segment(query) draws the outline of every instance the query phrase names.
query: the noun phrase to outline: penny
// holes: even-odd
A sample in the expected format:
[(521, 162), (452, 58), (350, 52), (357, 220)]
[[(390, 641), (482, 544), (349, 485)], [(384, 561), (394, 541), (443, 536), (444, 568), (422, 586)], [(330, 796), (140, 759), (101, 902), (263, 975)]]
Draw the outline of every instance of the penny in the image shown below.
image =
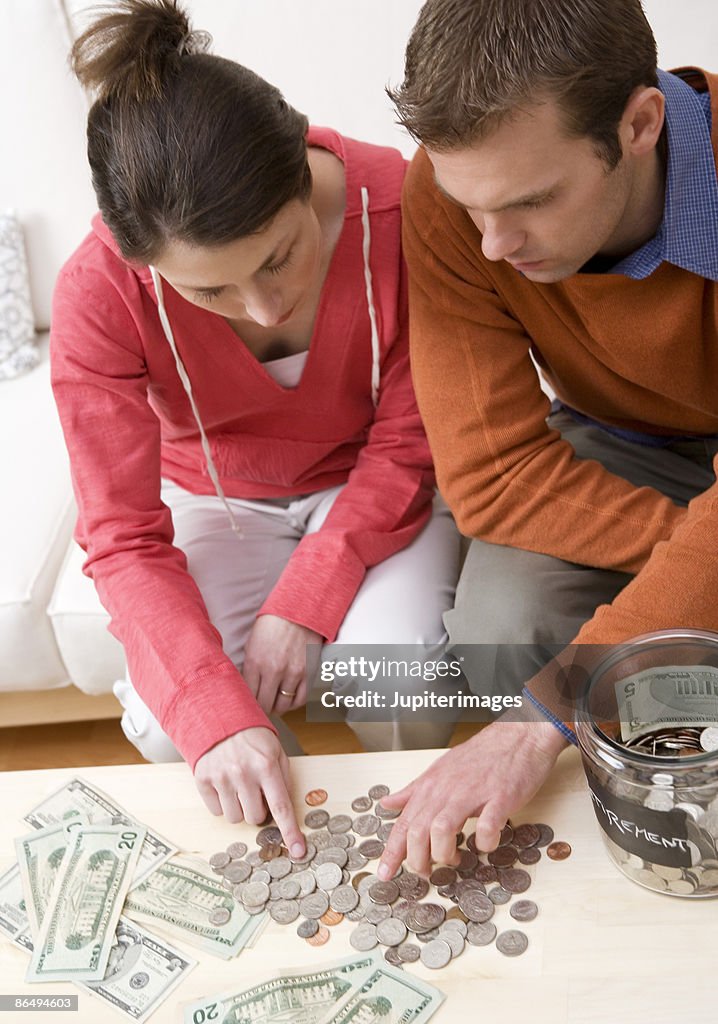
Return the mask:
[(566, 841), (557, 841), (550, 844), (546, 851), (548, 857), (553, 860), (565, 860), (572, 852), (571, 847)]
[(328, 797), (326, 790), (322, 789), (313, 789), (306, 794), (304, 799), (306, 804), (312, 807), (315, 807), (325, 803)]
[(236, 841), (227, 846), (226, 853), (233, 859), (241, 859), (247, 852), (248, 848), (246, 844), (242, 842)]
[(373, 805), (373, 800), (368, 796), (361, 796), (354, 799), (351, 804), (351, 809), (358, 813), (363, 813), (369, 811)]
[(524, 869), (518, 868), (511, 868), (507, 869), (500, 869), (498, 873), (499, 882), (502, 887), (510, 893), (520, 893), (525, 891), (531, 886), (531, 877)]
[(420, 959), (421, 951), (419, 946), (410, 942), (405, 942), (397, 947), (397, 954), (400, 960), (404, 962), (411, 963), (415, 962)]
[(489, 863), (496, 867), (510, 867), (515, 863), (518, 857), (518, 852), (517, 848), (509, 844), (505, 844), (490, 852), (487, 856)]
[(329, 898), (325, 892), (316, 891), (300, 899), (299, 910), (303, 917), (318, 919), (329, 909)]
[(372, 902), (383, 905), (388, 905), (393, 903), (398, 899), (400, 892), (398, 884), (393, 881), (382, 882), (378, 881), (372, 885), (369, 890), (368, 894)]
[(269, 845), (281, 845), (283, 841), (282, 835), (280, 829), (275, 826), (268, 826), (260, 830), (256, 837), (256, 842), (258, 846), (263, 847)]
[(297, 933), (299, 937), (307, 939), (315, 935), (319, 929), (319, 923), (314, 919), (303, 919), (297, 927)]
[(335, 910), (330, 908), (319, 919), (321, 923), (330, 927), (333, 927), (341, 923), (344, 919), (344, 914)]
[(554, 840), (554, 833), (550, 826), (543, 823), (537, 823), (536, 826), (539, 830), (540, 834), (540, 838), (535, 845), (539, 847), (546, 847)]
[(335, 911), (342, 915), (354, 909), (359, 904), (359, 896), (356, 890), (350, 885), (339, 885), (333, 892), (330, 898), (330, 907)]
[(437, 867), (430, 875), (430, 882), (437, 887), (450, 885), (456, 882), (458, 877), (457, 872), (453, 867)]
[(541, 837), (541, 833), (537, 826), (532, 824), (523, 824), (514, 827), (513, 845), (520, 849), (523, 848), (534, 846)]
[(495, 905), (502, 905), (508, 902), (511, 898), (511, 893), (500, 885), (497, 885), (488, 891), (488, 899)]
[(370, 860), (377, 859), (383, 854), (385, 848), (384, 843), (373, 839), (368, 839), (361, 843), (358, 847), (359, 852), (365, 857)]
[(220, 907), (211, 912), (209, 916), (209, 921), (212, 925), (221, 926), (225, 924), (230, 920), (231, 912), (226, 908)]
[(377, 924), (376, 929), (377, 939), (380, 944), (391, 946), (398, 946), (407, 939), (407, 927), (402, 921), (392, 917), (390, 917), (385, 920)]
[(372, 787), (368, 790), (368, 794), (372, 802), (379, 800), (389, 794), (390, 790), (388, 786), (379, 784)]
[(244, 881), (249, 878), (252, 871), (251, 866), (245, 862), (241, 861), (236, 861), (230, 863), (224, 871), (224, 880), (229, 882), (234, 885)]
[(297, 901), (293, 899), (281, 899), (275, 902), (269, 904), (269, 913), (273, 920), (283, 925), (289, 924), (296, 920), (299, 915), (299, 905)]
[(215, 872), (219, 873), (230, 864), (231, 858), (229, 854), (223, 851), (214, 854), (210, 856), (209, 861), (210, 866)]
[(536, 845), (524, 848), (519, 850), (518, 860), (521, 864), (528, 865), (536, 863), (542, 858), (541, 850)]
[(324, 828), (330, 820), (330, 815), (326, 810), (320, 809), (315, 809), (310, 811), (305, 815), (304, 824), (309, 828), (315, 830)]
[(340, 866), (335, 863), (330, 862), (319, 865), (315, 869), (315, 874), (318, 886), (326, 891), (335, 888), (342, 883), (342, 870)]
[(282, 844), (268, 843), (261, 848), (260, 853), (260, 857), (264, 863), (266, 863), (281, 856), (282, 854)]
[(510, 908), (510, 915), (518, 921), (525, 922), (533, 920), (538, 915), (538, 906), (534, 901), (526, 899), (515, 901)]
[(476, 922), (470, 922), (467, 929), (467, 942), (472, 945), (477, 946), (483, 946), (491, 944), (495, 939), (497, 932), (496, 926), (492, 921), (482, 923)]
[(377, 940), (376, 927), (372, 924), (366, 922), (362, 922), (350, 933), (349, 940), (351, 945), (359, 951), (366, 952), (374, 948), (377, 944)]
[(524, 933), (518, 930), (511, 929), (503, 932), (498, 935), (496, 939), (496, 946), (499, 951), (507, 956), (517, 956), (523, 954), (526, 950), (528, 946), (528, 938)]
[(490, 919), (494, 913), (494, 906), (489, 896), (479, 891), (468, 891), (459, 898), (459, 907), (469, 920), (480, 923), (482, 923)]
[(422, 947), (420, 955), (421, 961), (425, 966), (431, 969), (439, 969), (447, 965), (452, 957), (451, 949), (448, 943), (442, 939), (438, 938), (432, 940)]
[(330, 933), (328, 928), (321, 926), (314, 935), (311, 936), (306, 939), (307, 943), (313, 946), (320, 946), (326, 944), (330, 937)]
[(352, 824), (353, 831), (358, 835), (363, 837), (367, 837), (376, 833), (381, 823), (380, 819), (376, 815), (370, 814), (364, 814), (354, 820)]
[(446, 920), (459, 920), (464, 922), (468, 922), (468, 919), (461, 909), (457, 906), (456, 906), (449, 909), (446, 914)]

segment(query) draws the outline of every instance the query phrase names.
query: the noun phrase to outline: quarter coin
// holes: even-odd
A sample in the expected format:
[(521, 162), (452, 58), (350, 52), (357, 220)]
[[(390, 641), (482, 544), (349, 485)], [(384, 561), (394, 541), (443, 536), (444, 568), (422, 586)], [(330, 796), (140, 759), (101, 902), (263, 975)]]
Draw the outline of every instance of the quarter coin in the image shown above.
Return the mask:
[(470, 922), (467, 928), (467, 940), (471, 945), (478, 946), (490, 945), (495, 939), (497, 932), (495, 924), (490, 921), (481, 923), (477, 922)]
[(537, 916), (538, 910), (538, 906), (534, 901), (527, 899), (522, 899), (513, 903), (510, 908), (510, 915), (518, 921), (523, 922), (531, 921)]
[(423, 946), (420, 953), (421, 962), (427, 967), (431, 969), (439, 969), (447, 965), (452, 957), (451, 948), (447, 942), (439, 938), (430, 941)]
[(226, 851), (232, 859), (241, 859), (247, 853), (248, 847), (244, 842), (235, 841), (227, 847)]
[(231, 912), (226, 908), (220, 907), (211, 912), (209, 916), (209, 922), (216, 926), (222, 926), (230, 920)]
[(512, 929), (503, 932), (498, 935), (496, 939), (496, 945), (500, 952), (507, 956), (517, 956), (523, 954), (526, 950), (528, 946), (528, 939), (524, 932)]

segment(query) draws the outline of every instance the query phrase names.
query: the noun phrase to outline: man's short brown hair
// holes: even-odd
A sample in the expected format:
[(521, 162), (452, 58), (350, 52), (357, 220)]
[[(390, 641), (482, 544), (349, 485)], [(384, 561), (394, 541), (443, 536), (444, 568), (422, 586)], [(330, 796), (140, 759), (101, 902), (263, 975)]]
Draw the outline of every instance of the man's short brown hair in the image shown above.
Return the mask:
[(622, 154), (617, 129), (630, 96), (638, 86), (657, 86), (657, 57), (655, 40), (639, 0), (426, 0), (407, 46), (404, 83), (396, 90), (387, 90), (397, 109), (400, 122), (418, 142), (438, 151), (470, 145), (488, 134), (517, 110), (547, 99), (558, 101), (568, 133), (593, 138), (598, 153), (610, 168), (617, 166)]

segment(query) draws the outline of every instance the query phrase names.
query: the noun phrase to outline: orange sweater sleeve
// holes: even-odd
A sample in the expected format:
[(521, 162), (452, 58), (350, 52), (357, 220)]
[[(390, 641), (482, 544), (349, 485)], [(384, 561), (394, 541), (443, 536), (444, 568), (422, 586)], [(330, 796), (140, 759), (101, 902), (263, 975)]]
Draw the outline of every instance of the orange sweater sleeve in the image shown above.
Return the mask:
[(658, 543), (667, 541), (687, 513), (653, 488), (638, 488), (594, 461), (577, 459), (571, 446), (545, 423), (550, 408), (530, 356), (531, 340), (481, 270), (480, 236), (465, 212), (437, 193), (429, 160), (421, 150), (413, 161), (406, 180), (403, 205), (404, 243), (410, 274), (411, 350), (415, 389), (435, 463), (439, 487), (465, 535), (598, 567), (637, 573)]

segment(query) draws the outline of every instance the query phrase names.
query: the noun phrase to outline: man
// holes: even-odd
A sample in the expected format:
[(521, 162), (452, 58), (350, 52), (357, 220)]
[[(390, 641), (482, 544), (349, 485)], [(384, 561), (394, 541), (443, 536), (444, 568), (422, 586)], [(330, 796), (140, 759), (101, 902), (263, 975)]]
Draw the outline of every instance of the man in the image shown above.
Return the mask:
[[(636, 0), (427, 0), (408, 45), (404, 84), (391, 94), (402, 122), (421, 145), (404, 186), (404, 232), (411, 284), (412, 354), (417, 395), (437, 467), (439, 485), (463, 533), (473, 538), (447, 628), (474, 688), (498, 680), (525, 688), (524, 705), (537, 721), (497, 722), (450, 753), (386, 803), (400, 809), (379, 873), (390, 876), (405, 854), (417, 870), (454, 859), (455, 832), (477, 814), (476, 842), (481, 849), (493, 849), (503, 822), (538, 790), (563, 746), (575, 739), (557, 691), (551, 644), (612, 644), (652, 630), (680, 626), (718, 629), (718, 490), (712, 461), (718, 449), (718, 196), (715, 153), (718, 139), (718, 78), (693, 69), (671, 74), (657, 70), (654, 36)], [(552, 409), (533, 368), (532, 355), (559, 398)]]

